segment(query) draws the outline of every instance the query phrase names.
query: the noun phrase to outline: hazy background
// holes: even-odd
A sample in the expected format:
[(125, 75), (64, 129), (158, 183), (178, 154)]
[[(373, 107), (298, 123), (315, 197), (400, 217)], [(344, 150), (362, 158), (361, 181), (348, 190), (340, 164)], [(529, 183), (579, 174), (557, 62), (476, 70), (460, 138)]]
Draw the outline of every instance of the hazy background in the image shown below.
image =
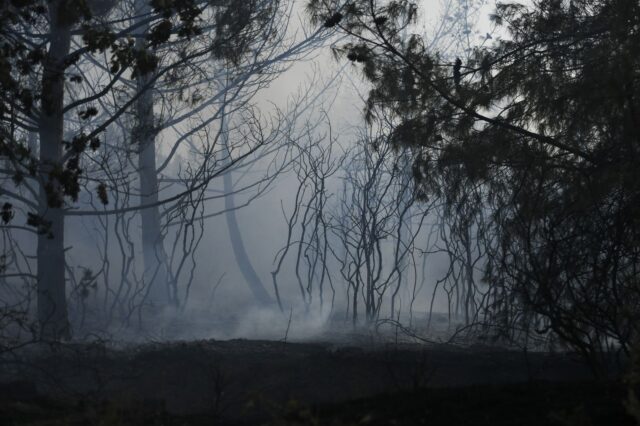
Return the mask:
[[(316, 307), (310, 312), (305, 311), (292, 267), (296, 254), (290, 254), (279, 276), (279, 287), (285, 312), (272, 308), (258, 307), (238, 267), (230, 242), (228, 229), (224, 215), (207, 218), (204, 224), (204, 236), (195, 256), (197, 265), (189, 299), (183, 317), (186, 322), (197, 322), (199, 326), (191, 325), (185, 337), (251, 337), (280, 338), (286, 333), (292, 338), (315, 337), (326, 331), (324, 326), (330, 318), (343, 318), (346, 283), (336, 282), (336, 305), (333, 313), (329, 312), (327, 304), (322, 311)], [(315, 134), (328, 136), (329, 122), (333, 136), (342, 150), (351, 150), (359, 129), (364, 125), (363, 110), (368, 88), (361, 77), (357, 66), (344, 58), (336, 61), (331, 52), (331, 46), (327, 45), (314, 51), (304, 59), (291, 64), (290, 68), (257, 95), (255, 102), (263, 116), (268, 116), (277, 108), (285, 110), (292, 98), (310, 92), (322, 92), (304, 119), (312, 123), (321, 122)], [(285, 213), (290, 215), (298, 182), (294, 174), (290, 171), (279, 176), (266, 192), (246, 206), (235, 210), (248, 256), (266, 289), (273, 295), (271, 273), (275, 268), (274, 260), (277, 253), (285, 245), (287, 228)], [(432, 305), (431, 298), (436, 281), (444, 276), (449, 266), (447, 257), (443, 254), (431, 254), (426, 258), (423, 281), (415, 296), (413, 307), (414, 317), (424, 319), (430, 306), (437, 312), (446, 312), (448, 304), (444, 295), (438, 292)], [(464, 56), (469, 46), (488, 42), (486, 35), (493, 30), (487, 18), (493, 6), (493, 1), (483, 1), (481, 9), (466, 19), (473, 30), (468, 36), (467, 45), (461, 44), (459, 35), (451, 34), (438, 39), (437, 46), (445, 53), (444, 60)], [(440, 30), (444, 19), (456, 19), (461, 22), (461, 16), (447, 18), (447, 0), (425, 0), (420, 3), (420, 19), (416, 29), (432, 38)], [(94, 262), (84, 255), (95, 250), (95, 241), (87, 236), (94, 219), (78, 219), (83, 225), (70, 231), (73, 249), (69, 253), (69, 264), (89, 266)], [(303, 9), (306, 1), (297, 1), (294, 5), (294, 16), (291, 37), (298, 37), (303, 30), (313, 30)], [(180, 328), (174, 315), (168, 316), (149, 332), (153, 338), (177, 337), (170, 330)], [(263, 175), (268, 165), (264, 161), (253, 166), (249, 173), (242, 175), (243, 183)], [(405, 285), (400, 294), (401, 311), (407, 315), (412, 288)], [(224, 200), (206, 202), (205, 215), (224, 211)], [(241, 205), (255, 193), (250, 191), (235, 196), (235, 205)], [(426, 249), (426, 232), (415, 241), (418, 248)], [(222, 190), (222, 179), (216, 179), (210, 185), (211, 191)], [(436, 218), (428, 217), (423, 226), (427, 231)], [(418, 253), (416, 263), (420, 268), (424, 259)], [(334, 180), (329, 186), (329, 191), (336, 188), (338, 181)], [(164, 132), (161, 138), (171, 138), (171, 133)], [(241, 173), (234, 173), (234, 179), (238, 179)], [(452, 0), (461, 4), (465, 0)]]

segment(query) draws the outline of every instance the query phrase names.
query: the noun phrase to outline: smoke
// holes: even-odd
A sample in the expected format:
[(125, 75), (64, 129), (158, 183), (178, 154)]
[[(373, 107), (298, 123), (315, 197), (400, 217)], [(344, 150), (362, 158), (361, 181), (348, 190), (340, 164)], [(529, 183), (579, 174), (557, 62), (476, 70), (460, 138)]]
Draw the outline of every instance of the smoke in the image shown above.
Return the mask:
[(251, 309), (242, 317), (233, 331), (231, 337), (237, 338), (279, 340), (310, 340), (318, 337), (328, 330), (329, 320), (329, 310), (316, 308), (307, 310), (304, 306), (291, 306), (288, 312), (282, 312), (276, 308), (256, 307)]
[[(141, 318), (142, 322), (125, 327), (117, 325), (107, 328), (101, 337), (112, 342), (131, 343), (184, 341), (199, 340), (222, 340), (237, 339), (268, 340), (288, 342), (294, 341), (333, 340), (328, 336), (333, 336), (337, 333), (332, 328), (331, 314), (328, 308), (323, 309), (311, 307), (307, 309), (303, 304), (292, 306), (283, 312), (276, 306), (259, 306), (245, 303), (232, 305), (225, 309), (208, 309), (192, 308), (185, 311), (168, 307), (151, 312), (147, 310)], [(80, 330), (74, 335), (80, 339), (85, 334)]]

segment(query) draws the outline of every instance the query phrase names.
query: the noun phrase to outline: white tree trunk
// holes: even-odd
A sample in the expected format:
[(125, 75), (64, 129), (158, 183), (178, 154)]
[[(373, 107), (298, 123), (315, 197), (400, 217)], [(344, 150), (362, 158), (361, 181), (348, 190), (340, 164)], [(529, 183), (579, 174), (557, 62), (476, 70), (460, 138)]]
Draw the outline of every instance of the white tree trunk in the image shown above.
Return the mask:
[(58, 192), (61, 198), (60, 183), (54, 178), (49, 177), (49, 172), (62, 161), (62, 149), (64, 118), (64, 61), (69, 52), (71, 35), (69, 27), (61, 24), (59, 19), (61, 0), (49, 2), (50, 28), (50, 47), (43, 67), (42, 90), (42, 115), (39, 123), (41, 175), (41, 181), (39, 199), (39, 215), (50, 226), (38, 236), (37, 259), (37, 304), (41, 338), (57, 340), (70, 337), (70, 329), (68, 320), (65, 281), (64, 224), (64, 213), (61, 207), (49, 207), (48, 196), (53, 192)]
[[(154, 107), (153, 87), (147, 87), (149, 80), (149, 76), (141, 76), (136, 79), (137, 89), (144, 92), (138, 99), (136, 103), (136, 113), (138, 125), (135, 131), (135, 142), (139, 146), (138, 168), (140, 184), (140, 201), (142, 205), (151, 205), (158, 202), (158, 180), (156, 172), (156, 127), (154, 121)], [(167, 264), (167, 257), (164, 248), (159, 206), (153, 206), (141, 210), (142, 246), (143, 252), (144, 272), (143, 276), (145, 284), (149, 286), (148, 300), (157, 305), (165, 305), (171, 300), (169, 288)], [(136, 13), (144, 19), (151, 10), (147, 1), (136, 0)], [(136, 48), (144, 48), (144, 38), (138, 38)], [(140, 29), (144, 35), (149, 29), (148, 25), (143, 25)]]

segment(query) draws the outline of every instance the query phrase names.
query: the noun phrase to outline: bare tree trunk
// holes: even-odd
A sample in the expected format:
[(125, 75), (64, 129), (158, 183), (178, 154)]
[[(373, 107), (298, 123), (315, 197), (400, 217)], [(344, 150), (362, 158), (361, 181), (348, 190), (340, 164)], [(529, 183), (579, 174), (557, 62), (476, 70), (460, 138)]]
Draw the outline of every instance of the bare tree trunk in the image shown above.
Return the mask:
[[(223, 181), (225, 197), (225, 216), (230, 239), (232, 247), (237, 263), (242, 275), (256, 300), (262, 305), (269, 305), (274, 303), (273, 299), (266, 290), (264, 285), (257, 274), (254, 268), (246, 250), (239, 227), (235, 211), (235, 205), (233, 183), (231, 169), (223, 174)], [(228, 128), (225, 117), (223, 120), (223, 130), (222, 139), (229, 161), (231, 161), (230, 155)]]
[(231, 172), (224, 173), (223, 181), (224, 183), (226, 220), (232, 247), (239, 268), (253, 295), (258, 302), (263, 305), (269, 305), (275, 302), (266, 290), (264, 285), (258, 276), (247, 253), (238, 224), (236, 215)]
[[(159, 189), (156, 168), (156, 148), (155, 143), (156, 129), (153, 110), (154, 102), (152, 86), (148, 87), (149, 83), (149, 76), (139, 76), (136, 80), (137, 90), (143, 92), (136, 102), (136, 114), (138, 125), (135, 131), (135, 143), (139, 145), (138, 168), (140, 183), (140, 201), (142, 205), (152, 205), (157, 203)], [(144, 266), (144, 282), (149, 288), (147, 295), (148, 300), (157, 305), (166, 305), (171, 299), (169, 288), (167, 264), (167, 257), (164, 247), (159, 208), (158, 206), (153, 206), (141, 210), (142, 245)], [(136, 0), (136, 8), (138, 15), (144, 18), (150, 11), (149, 3), (143, 0)], [(136, 44), (138, 49), (144, 49), (144, 38), (138, 38)], [(146, 33), (149, 29), (148, 25), (143, 25), (140, 29), (142, 33)]]
[(41, 338), (57, 340), (71, 337), (68, 319), (65, 282), (64, 223), (64, 213), (62, 208), (63, 194), (60, 183), (51, 173), (62, 160), (62, 149), (64, 118), (64, 82), (65, 59), (69, 52), (71, 35), (69, 26), (61, 23), (61, 1), (49, 2), (50, 28), (50, 46), (43, 66), (42, 89), (42, 114), (39, 125), (40, 147), (39, 157), (42, 167), (39, 200), (39, 214), (42, 221), (38, 238), (37, 257), (37, 304)]

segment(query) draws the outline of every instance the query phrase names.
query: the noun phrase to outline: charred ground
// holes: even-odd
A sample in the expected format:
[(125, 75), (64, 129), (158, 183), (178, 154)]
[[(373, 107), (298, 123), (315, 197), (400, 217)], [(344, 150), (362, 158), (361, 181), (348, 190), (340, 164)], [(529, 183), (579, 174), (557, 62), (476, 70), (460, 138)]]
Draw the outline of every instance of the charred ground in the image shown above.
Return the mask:
[(533, 353), (480, 346), (369, 343), (348, 346), (331, 343), (299, 343), (237, 339), (226, 341), (207, 340), (188, 342), (152, 343), (115, 349), (104, 344), (72, 345), (32, 348), (3, 363), (0, 414), (7, 424), (374, 424), (537, 424), (633, 424), (623, 406), (627, 390), (621, 381), (595, 382), (587, 368), (569, 353)]

